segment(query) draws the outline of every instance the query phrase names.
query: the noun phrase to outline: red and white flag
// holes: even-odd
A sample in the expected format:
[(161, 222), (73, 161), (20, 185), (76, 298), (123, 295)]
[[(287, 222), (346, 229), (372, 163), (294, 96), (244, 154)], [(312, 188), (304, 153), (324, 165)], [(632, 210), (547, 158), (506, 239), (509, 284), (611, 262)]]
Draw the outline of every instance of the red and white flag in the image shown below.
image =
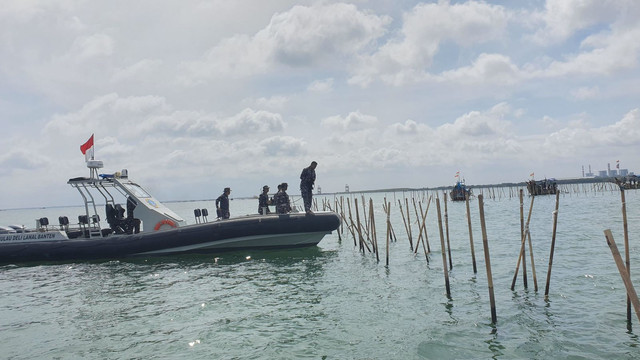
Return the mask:
[(92, 134), (88, 141), (82, 145), (80, 147), (81, 152), (85, 155), (85, 161), (93, 160), (94, 156), (94, 135)]

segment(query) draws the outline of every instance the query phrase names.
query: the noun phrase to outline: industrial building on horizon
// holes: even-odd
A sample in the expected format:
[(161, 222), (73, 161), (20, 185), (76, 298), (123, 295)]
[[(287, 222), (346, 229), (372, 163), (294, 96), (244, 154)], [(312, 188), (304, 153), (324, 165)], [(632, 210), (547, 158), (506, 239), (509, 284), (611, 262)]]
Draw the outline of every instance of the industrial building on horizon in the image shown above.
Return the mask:
[(607, 163), (607, 170), (599, 170), (596, 176), (591, 170), (591, 165), (588, 165), (589, 169), (586, 174), (584, 170), (584, 166), (582, 166), (582, 177), (612, 177), (621, 176), (623, 177), (635, 175), (634, 172), (629, 172), (628, 169), (620, 169), (620, 163), (617, 159), (615, 169), (611, 169), (610, 163)]

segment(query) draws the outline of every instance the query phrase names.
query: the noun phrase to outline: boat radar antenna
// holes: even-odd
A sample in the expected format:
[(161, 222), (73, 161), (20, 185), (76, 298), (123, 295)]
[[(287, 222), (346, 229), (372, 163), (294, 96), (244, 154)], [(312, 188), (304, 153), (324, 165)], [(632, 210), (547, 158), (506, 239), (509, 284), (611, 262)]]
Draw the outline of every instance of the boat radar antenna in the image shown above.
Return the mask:
[(91, 159), (86, 162), (87, 166), (90, 170), (90, 179), (94, 180), (98, 179), (98, 169), (103, 168), (103, 162), (104, 161)]

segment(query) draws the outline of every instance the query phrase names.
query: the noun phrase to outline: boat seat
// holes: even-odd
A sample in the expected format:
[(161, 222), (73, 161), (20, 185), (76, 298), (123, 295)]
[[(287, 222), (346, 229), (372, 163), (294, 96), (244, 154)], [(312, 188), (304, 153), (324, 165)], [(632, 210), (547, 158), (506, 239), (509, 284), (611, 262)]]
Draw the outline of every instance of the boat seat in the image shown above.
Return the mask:
[(194, 215), (196, 223), (200, 223), (200, 218), (202, 214), (200, 209), (194, 209)]
[(201, 213), (203, 217), (204, 221), (204, 222), (208, 222), (208, 218), (207, 220), (208, 214), (208, 210), (206, 208), (202, 208), (204, 209), (201, 209)]
[(68, 229), (69, 221), (67, 216), (60, 216), (59, 219), (60, 230), (63, 231), (67, 231)]
[(49, 221), (47, 217), (43, 217), (39, 219), (38, 218), (38, 222), (41, 228), (44, 228), (45, 230), (46, 231), (49, 224)]

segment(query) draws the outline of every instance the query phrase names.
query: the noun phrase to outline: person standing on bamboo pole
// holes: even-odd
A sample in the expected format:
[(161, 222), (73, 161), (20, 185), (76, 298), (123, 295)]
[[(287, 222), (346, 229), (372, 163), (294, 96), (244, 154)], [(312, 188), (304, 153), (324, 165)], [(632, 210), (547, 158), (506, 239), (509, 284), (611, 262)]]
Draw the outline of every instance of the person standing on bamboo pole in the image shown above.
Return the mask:
[(309, 167), (304, 168), (300, 176), (301, 181), (300, 184), (300, 189), (304, 204), (305, 212), (308, 215), (314, 215), (313, 211), (311, 210), (312, 200), (312, 192), (314, 184), (316, 177), (315, 169), (317, 166), (317, 161), (312, 161)]

